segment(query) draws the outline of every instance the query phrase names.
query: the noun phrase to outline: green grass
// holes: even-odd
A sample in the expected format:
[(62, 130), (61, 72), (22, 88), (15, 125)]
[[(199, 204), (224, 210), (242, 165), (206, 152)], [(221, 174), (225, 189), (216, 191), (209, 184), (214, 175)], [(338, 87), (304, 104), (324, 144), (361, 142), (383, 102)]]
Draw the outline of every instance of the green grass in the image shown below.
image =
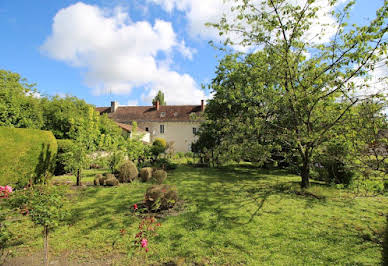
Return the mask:
[[(388, 204), (388, 197), (357, 197), (343, 190), (339, 190), (316, 183), (308, 191), (301, 191), (298, 185), (299, 177), (280, 171), (269, 171), (259, 170), (245, 166), (237, 166), (219, 169), (194, 168), (186, 166), (181, 166), (169, 174), (167, 183), (176, 185), (184, 207), (180, 212), (158, 219), (162, 224), (157, 236), (150, 243), (150, 251), (146, 256), (142, 252), (129, 259), (126, 255), (125, 244), (120, 237), (120, 229), (125, 228), (131, 236), (135, 234), (139, 221), (132, 213), (132, 204), (141, 202), (148, 184), (136, 182), (111, 188), (89, 186), (81, 188), (69, 187), (70, 210), (71, 214), (64, 225), (58, 228), (51, 236), (50, 243), (52, 256), (82, 262), (99, 262), (106, 261), (118, 265), (147, 264), (160, 264), (168, 262), (185, 263), (240, 265), (377, 265), (381, 262), (382, 241)], [(21, 221), (13, 223), (11, 229), (16, 235), (11, 249), (16, 257), (39, 252), (42, 246), (41, 228), (34, 228), (25, 218)], [(75, 177), (55, 177), (55, 181), (67, 179), (75, 182)], [(87, 178), (91, 179), (98, 171), (93, 170)]]

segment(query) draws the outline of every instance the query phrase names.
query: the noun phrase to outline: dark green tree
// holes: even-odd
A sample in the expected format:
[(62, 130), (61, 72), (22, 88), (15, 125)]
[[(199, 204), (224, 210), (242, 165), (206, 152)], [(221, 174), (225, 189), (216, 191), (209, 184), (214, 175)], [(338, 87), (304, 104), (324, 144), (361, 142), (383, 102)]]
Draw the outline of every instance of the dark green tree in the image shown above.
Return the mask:
[(166, 104), (165, 100), (164, 99), (164, 94), (160, 89), (157, 94), (153, 100), (152, 99), (152, 104), (155, 105), (158, 100), (160, 102), (158, 103), (162, 106), (165, 106)]

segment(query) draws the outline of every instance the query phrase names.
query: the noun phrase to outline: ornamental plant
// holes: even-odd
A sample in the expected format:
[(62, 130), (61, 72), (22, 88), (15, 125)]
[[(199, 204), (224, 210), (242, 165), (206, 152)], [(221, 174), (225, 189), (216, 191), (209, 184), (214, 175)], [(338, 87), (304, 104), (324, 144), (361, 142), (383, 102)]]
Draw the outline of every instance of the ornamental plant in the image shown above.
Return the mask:
[(10, 186), (0, 186), (0, 264), (2, 264), (7, 254), (4, 249), (8, 246), (8, 242), (11, 237), (12, 237), (12, 233), (8, 230), (8, 226), (10, 222), (7, 218), (8, 210), (5, 206), (5, 202), (13, 191), (12, 187)]
[(44, 264), (48, 266), (49, 234), (64, 218), (66, 214), (65, 210), (63, 208), (65, 200), (64, 195), (64, 191), (60, 188), (52, 186), (41, 185), (39, 186), (35, 186), (27, 189), (21, 190), (14, 194), (10, 199), (10, 206), (19, 209), (23, 215), (28, 215), (35, 224), (43, 227), (44, 243), (44, 251), (45, 255), (44, 260)]

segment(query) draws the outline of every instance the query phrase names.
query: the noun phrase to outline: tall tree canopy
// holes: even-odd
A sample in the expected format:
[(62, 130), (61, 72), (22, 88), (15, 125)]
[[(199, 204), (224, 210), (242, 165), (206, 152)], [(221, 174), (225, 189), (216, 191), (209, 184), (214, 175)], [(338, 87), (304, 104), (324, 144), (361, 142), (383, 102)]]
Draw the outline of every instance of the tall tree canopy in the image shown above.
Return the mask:
[(155, 105), (158, 100), (159, 102), (159, 104), (164, 106), (165, 104), (166, 106), (166, 103), (164, 99), (164, 93), (160, 90), (159, 89), (158, 93), (152, 101), (152, 104)]
[(217, 24), (210, 24), (218, 29), (221, 35), (232, 33), (239, 36), (238, 42), (227, 39), (225, 44), (241, 45), (257, 52), (246, 54), (228, 54), (219, 64), (215, 77), (209, 87), (214, 92), (214, 98), (210, 100), (206, 110), (209, 121), (204, 125), (223, 131), (216, 140), (218, 146), (222, 145), (231, 151), (250, 156), (259, 155), (264, 160), (269, 158), (275, 150), (293, 157), (297, 156), (297, 163), (301, 177), (301, 187), (308, 187), (312, 159), (322, 146), (330, 140), (343, 136), (351, 131), (351, 114), (359, 104), (366, 101), (387, 104), (383, 93), (361, 93), (367, 89), (368, 73), (379, 62), (387, 56), (387, 34), (388, 0), (384, 1), (381, 8), (376, 11), (376, 17), (363, 26), (353, 25), (349, 27), (346, 20), (355, 1), (350, 1), (339, 10), (338, 0), (327, 0), (327, 6), (336, 7), (339, 11), (332, 12), (336, 20), (336, 33), (327, 43), (320, 42), (326, 32), (320, 32), (315, 36), (311, 36), (310, 31), (313, 26), (319, 23), (319, 16), (321, 9), (316, 5), (324, 1), (308, 0), (304, 1), (272, 0), (248, 1), (237, 1), (233, 9), (236, 14), (236, 19), (232, 21), (225, 17)]
[(34, 88), (35, 84), (29, 84), (26, 79), (22, 79), (19, 74), (4, 70), (0, 70), (0, 126), (14, 127), (19, 128), (31, 128), (40, 129), (43, 124), (43, 119), (42, 112), (39, 105), (39, 100), (36, 96), (36, 89)]

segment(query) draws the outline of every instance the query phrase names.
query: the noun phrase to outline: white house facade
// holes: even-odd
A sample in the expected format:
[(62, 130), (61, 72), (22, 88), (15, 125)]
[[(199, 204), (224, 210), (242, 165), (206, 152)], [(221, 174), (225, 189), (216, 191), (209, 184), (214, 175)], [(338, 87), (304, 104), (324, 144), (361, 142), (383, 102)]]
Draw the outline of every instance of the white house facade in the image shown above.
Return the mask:
[(111, 102), (111, 107), (98, 107), (96, 108), (101, 114), (106, 113), (109, 118), (122, 125), (130, 125), (136, 120), (139, 129), (145, 132), (151, 143), (156, 138), (162, 138), (169, 142), (174, 142), (174, 152), (187, 152), (191, 151), (191, 144), (195, 141), (197, 137), (195, 134), (198, 130), (202, 121), (202, 114), (205, 108), (204, 101), (202, 100), (200, 105), (171, 105), (161, 106), (158, 102), (153, 106), (119, 106), (117, 102)]

